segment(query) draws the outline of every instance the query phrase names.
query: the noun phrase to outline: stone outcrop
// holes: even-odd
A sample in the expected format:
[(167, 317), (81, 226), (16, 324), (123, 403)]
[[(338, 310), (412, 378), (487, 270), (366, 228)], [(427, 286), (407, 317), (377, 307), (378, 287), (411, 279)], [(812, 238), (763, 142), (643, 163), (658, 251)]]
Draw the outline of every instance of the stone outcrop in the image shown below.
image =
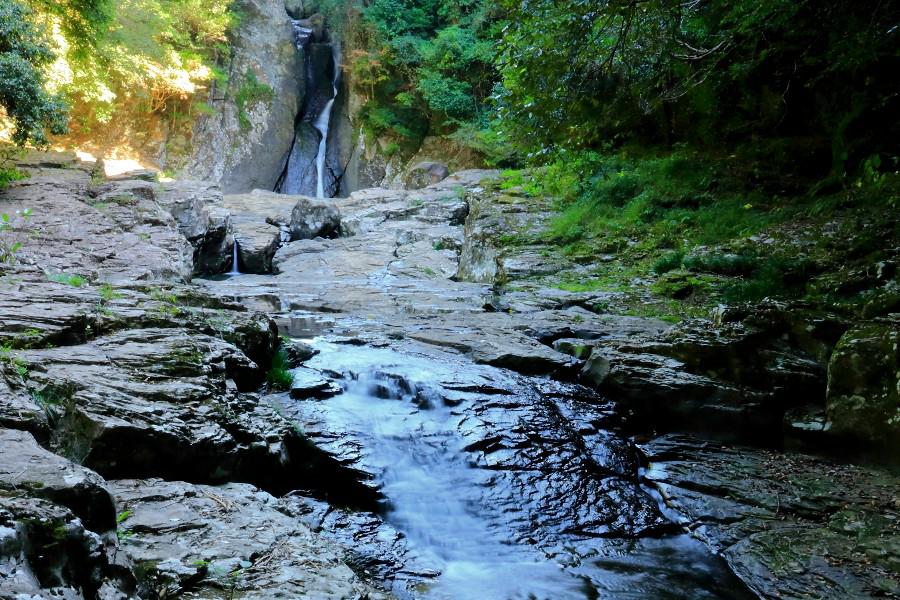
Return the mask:
[(229, 211), (230, 219), (239, 248), (239, 265), (242, 272), (259, 274), (272, 272), (273, 259), (279, 247), (286, 241), (336, 236), (340, 229), (341, 223), (340, 214), (332, 201), (292, 195), (281, 194), (260, 190), (254, 190), (250, 193), (224, 196), (224, 207)]
[(195, 274), (216, 274), (226, 271), (230, 267), (232, 238), (230, 234), (232, 229), (230, 212), (223, 205), (222, 193), (218, 186), (207, 182), (187, 181), (174, 181), (161, 184), (161, 189), (157, 195), (157, 202), (175, 218), (180, 232), (193, 246), (193, 262)]
[(116, 523), (115, 504), (105, 483), (97, 474), (41, 448), (29, 433), (0, 429), (0, 537), (0, 596), (14, 598), (60, 597), (65, 598), (127, 598), (134, 591), (135, 583), (127, 557), (120, 551), (115, 533)]
[(449, 176), (450, 172), (448, 167), (444, 163), (429, 161), (418, 163), (412, 166), (404, 173), (403, 178), (404, 186), (408, 189), (420, 189), (438, 183)]
[[(14, 262), (0, 268), (0, 428), (0, 468), (0, 597), (116, 598), (153, 597), (196, 589), (219, 591), (240, 585), (241, 597), (361, 597), (369, 592), (328, 543), (273, 508), (274, 498), (245, 484), (219, 489), (177, 482), (184, 478), (199, 482), (247, 481), (278, 493), (308, 485), (310, 448), (300, 433), (256, 394), (280, 342), (273, 320), (184, 284), (199, 267), (217, 258), (231, 219), (215, 186), (193, 182), (159, 183), (123, 178), (98, 184), (89, 167), (67, 156), (27, 161), (31, 177), (2, 192), (10, 209), (33, 208), (34, 216), (9, 233), (26, 241)], [(180, 515), (195, 515), (181, 526), (168, 521), (142, 534), (129, 521), (152, 523), (154, 511), (175, 510), (168, 499), (165, 506), (103, 477), (165, 477), (171, 483), (147, 482), (141, 487), (180, 497)], [(170, 541), (209, 530), (216, 535), (192, 560), (179, 565)], [(238, 516), (205, 511), (201, 496), (215, 505), (247, 502)], [(226, 557), (229, 570), (201, 569), (194, 562)], [(260, 520), (291, 525), (268, 536), (259, 533)], [(171, 554), (156, 562), (142, 559), (155, 551)], [(284, 228), (288, 228), (295, 200), (285, 212)], [(240, 581), (228, 575), (242, 570)]]
[(900, 449), (900, 323), (894, 320), (885, 320), (881, 322), (863, 323), (852, 328), (840, 339), (831, 356), (828, 368), (827, 413), (827, 430), (830, 435), (866, 445), (895, 450)]
[(780, 425), (786, 411), (806, 399), (824, 396), (824, 369), (814, 358), (783, 340), (784, 331), (777, 322), (768, 321), (766, 326), (748, 316), (744, 322), (720, 324), (687, 324), (669, 328), (664, 333), (647, 336), (596, 340), (583, 369), (583, 379), (622, 403), (623, 407), (635, 413), (641, 421), (657, 422), (689, 429), (698, 427), (708, 432), (721, 431), (737, 437), (781, 439)]

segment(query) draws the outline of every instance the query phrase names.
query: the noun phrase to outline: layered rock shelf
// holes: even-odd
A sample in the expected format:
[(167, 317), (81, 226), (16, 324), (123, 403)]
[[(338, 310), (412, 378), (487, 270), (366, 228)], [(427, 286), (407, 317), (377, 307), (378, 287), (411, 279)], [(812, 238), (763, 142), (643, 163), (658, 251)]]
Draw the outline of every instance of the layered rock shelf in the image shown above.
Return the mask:
[[(607, 314), (596, 294), (534, 285), (535, 276), (579, 267), (542, 256), (539, 248), (504, 244), (510, 230), (546, 227), (548, 206), (515, 191), (498, 191), (493, 170), (446, 173), (440, 165), (420, 164), (407, 190), (367, 189), (333, 201), (259, 191), (227, 196), (211, 183), (102, 178), (94, 166), (62, 153), (22, 161), (30, 177), (1, 192), (5, 210), (32, 208), (33, 216), (10, 232), (23, 242), (15, 261), (0, 266), (0, 597), (21, 598), (466, 598), (475, 585), (490, 599), (530, 593), (538, 597), (877, 598), (900, 596), (900, 479), (876, 462), (831, 456), (828, 444), (852, 439), (863, 452), (894, 448), (896, 437), (897, 320), (889, 315), (855, 322), (798, 305), (767, 303), (721, 309), (709, 318), (671, 324), (657, 319)], [(424, 534), (431, 527), (446, 548), (478, 560), (447, 559)], [(241, 276), (212, 277), (229, 271), (236, 242)], [(475, 531), (474, 546), (453, 531)]]

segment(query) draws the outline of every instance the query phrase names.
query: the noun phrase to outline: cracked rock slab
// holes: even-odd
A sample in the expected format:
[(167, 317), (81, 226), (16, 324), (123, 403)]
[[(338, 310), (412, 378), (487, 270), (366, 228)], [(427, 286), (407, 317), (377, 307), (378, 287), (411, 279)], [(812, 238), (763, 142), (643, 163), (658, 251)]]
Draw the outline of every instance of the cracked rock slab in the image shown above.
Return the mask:
[(318, 536), (299, 520), (281, 512), (276, 498), (249, 485), (231, 484), (215, 487), (152, 479), (114, 481), (110, 484), (117, 501), (128, 517), (121, 525), (126, 532), (125, 550), (145, 576), (141, 584), (146, 591), (160, 592), (183, 590), (202, 598), (220, 598), (228, 592), (235, 599), (305, 598), (309, 600), (377, 598), (344, 562), (341, 550), (334, 544)]

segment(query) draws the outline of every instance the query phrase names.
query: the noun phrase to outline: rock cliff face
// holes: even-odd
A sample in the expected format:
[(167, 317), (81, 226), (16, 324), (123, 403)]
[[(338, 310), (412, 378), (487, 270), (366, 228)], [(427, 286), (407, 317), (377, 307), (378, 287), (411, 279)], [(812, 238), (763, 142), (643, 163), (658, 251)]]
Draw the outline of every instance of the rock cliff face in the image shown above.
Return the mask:
[(294, 30), (282, 0), (239, 0), (237, 8), (243, 17), (232, 42), (232, 58), (227, 66), (228, 80), (227, 85), (214, 87), (209, 102), (217, 110), (215, 115), (201, 118), (195, 127), (192, 158), (185, 170), (186, 176), (218, 183), (227, 192), (245, 192), (256, 188), (272, 190), (283, 169), (292, 145), (294, 121), (303, 103), (305, 90), (304, 58), (296, 46)]

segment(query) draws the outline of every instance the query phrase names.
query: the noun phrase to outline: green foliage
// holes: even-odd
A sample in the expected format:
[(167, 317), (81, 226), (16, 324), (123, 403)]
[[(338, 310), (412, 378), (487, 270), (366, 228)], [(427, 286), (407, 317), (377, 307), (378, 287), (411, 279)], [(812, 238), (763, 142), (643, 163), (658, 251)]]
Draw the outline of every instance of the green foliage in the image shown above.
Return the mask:
[(283, 349), (279, 349), (273, 357), (271, 366), (266, 377), (268, 383), (274, 390), (289, 391), (293, 383), (293, 375), (289, 367), (287, 354)]
[(375, 136), (389, 135), (400, 139), (403, 144), (414, 146), (428, 132), (449, 133), (464, 124), (472, 124), (482, 117), (496, 76), (493, 66), (493, 43), (496, 33), (492, 4), (482, 0), (376, 0), (361, 10), (360, 17), (352, 23), (358, 46), (348, 55), (350, 79), (368, 101), (361, 112), (362, 121), (369, 134)]
[(124, 526), (124, 524), (132, 515), (132, 511), (127, 510), (118, 514), (116, 518), (117, 528), (116, 533), (117, 537), (120, 542), (126, 542), (130, 540), (134, 537), (134, 533), (131, 529)]
[(57, 274), (48, 274), (47, 277), (51, 281), (68, 285), (74, 287), (82, 287), (86, 285), (87, 281), (84, 277), (74, 274), (59, 273)]
[(122, 294), (116, 292), (112, 285), (107, 283), (102, 285), (99, 289), (99, 293), (101, 301), (101, 304), (106, 304), (114, 300), (122, 297)]
[(25, 179), (28, 177), (27, 173), (15, 168), (0, 168), (0, 191), (6, 188), (11, 182), (18, 181)]
[[(677, 249), (685, 243), (708, 244), (756, 232), (771, 221), (771, 215), (747, 202), (744, 187), (724, 175), (726, 166), (716, 164), (705, 156), (683, 151), (635, 159), (623, 154), (604, 156), (588, 153), (577, 157), (567, 154), (565, 159), (552, 164), (534, 176), (542, 193), (560, 198), (562, 212), (551, 224), (546, 238), (561, 244), (571, 244), (583, 241), (601, 245), (605, 242), (615, 244), (609, 250), (613, 251), (628, 239), (651, 239), (658, 248)], [(680, 267), (669, 258), (659, 265), (660, 272)], [(556, 173), (574, 167), (574, 173), (557, 178)]]
[(271, 101), (274, 96), (274, 90), (269, 86), (258, 81), (256, 74), (252, 71), (247, 71), (244, 82), (239, 89), (235, 97), (235, 102), (238, 108), (238, 115), (239, 123), (242, 129), (249, 129), (251, 125), (247, 112), (247, 108), (252, 105), (261, 102), (266, 102)]
[(0, 346), (0, 363), (4, 364), (11, 368), (18, 377), (23, 380), (27, 380), (29, 375), (28, 365), (21, 357), (13, 353), (13, 348), (9, 345), (5, 344)]
[(29, 143), (41, 146), (48, 144), (47, 133), (61, 134), (67, 131), (65, 106), (60, 96), (47, 92), (45, 85), (46, 69), (55, 60), (48, 43), (33, 22), (34, 16), (30, 10), (15, 0), (0, 0), (0, 105), (13, 125), (12, 140), (18, 145)]
[(671, 251), (655, 261), (652, 268), (655, 274), (661, 275), (679, 268), (682, 266), (682, 262), (684, 258), (684, 252), (680, 251)]
[(505, 25), (498, 66), (503, 80), (497, 96), (503, 130), (537, 160), (556, 147), (595, 148), (608, 140), (618, 144), (631, 140), (671, 143), (674, 139), (708, 142), (787, 132), (829, 136), (833, 141), (834, 166), (839, 168), (865, 145), (892, 146), (898, 133), (896, 119), (886, 119), (887, 111), (897, 109), (897, 98), (890, 83), (898, 61), (898, 6), (872, 0), (850, 3), (839, 0), (787, 0), (683, 2), (679, 0), (649, 0), (645, 2), (585, 2), (578, 0), (503, 1)]
[(218, 79), (214, 65), (229, 54), (226, 33), (238, 21), (230, 0), (18, 0), (30, 4), (47, 30), (58, 29), (63, 38), (57, 49), (59, 61), (53, 65), (54, 87), (72, 108), (72, 128), (75, 135), (88, 134), (99, 126), (112, 122), (115, 117), (139, 122), (151, 114), (171, 116), (190, 115), (196, 95), (205, 93), (207, 85)]
[(12, 215), (5, 213), (0, 213), (0, 264), (5, 263), (10, 264), (15, 263), (16, 255), (22, 246), (21, 242), (8, 240), (9, 232), (22, 225), (31, 217), (32, 213), (31, 209), (16, 210)]
[(814, 270), (814, 265), (808, 261), (782, 258), (776, 256), (760, 261), (748, 277), (728, 283), (723, 287), (722, 297), (725, 302), (733, 303), (758, 301), (768, 297), (782, 297), (800, 294), (804, 290), (807, 279)]
[(83, 58), (89, 59), (89, 53), (102, 41), (113, 21), (115, 13), (113, 0), (23, 0), (36, 11), (40, 13), (57, 17), (61, 32)]

